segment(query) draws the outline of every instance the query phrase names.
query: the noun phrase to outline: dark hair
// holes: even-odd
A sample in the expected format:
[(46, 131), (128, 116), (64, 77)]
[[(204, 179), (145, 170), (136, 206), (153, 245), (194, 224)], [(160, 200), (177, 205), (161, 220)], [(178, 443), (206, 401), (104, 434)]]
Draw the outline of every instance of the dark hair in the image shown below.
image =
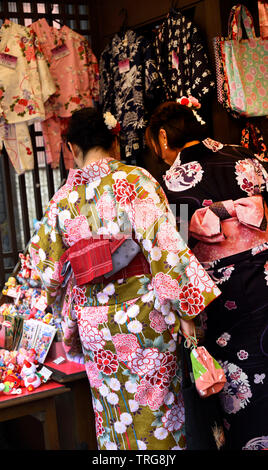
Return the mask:
[(145, 134), (147, 144), (154, 154), (156, 153), (152, 143), (154, 143), (157, 149), (157, 157), (161, 154), (159, 143), (159, 132), (161, 128), (165, 130), (167, 135), (168, 146), (172, 149), (182, 148), (187, 142), (194, 140), (203, 140), (207, 135), (208, 130), (206, 125), (201, 125), (197, 120), (191, 109), (181, 105), (176, 102), (171, 101), (160, 104), (155, 110), (151, 117), (147, 128)]
[(94, 108), (82, 108), (82, 109), (74, 112), (70, 119), (67, 132), (65, 137), (67, 142), (73, 143), (79, 146), (83, 152), (84, 156), (91, 148), (100, 147), (106, 150), (110, 149), (114, 141), (115, 137), (105, 124), (103, 116), (101, 112)]

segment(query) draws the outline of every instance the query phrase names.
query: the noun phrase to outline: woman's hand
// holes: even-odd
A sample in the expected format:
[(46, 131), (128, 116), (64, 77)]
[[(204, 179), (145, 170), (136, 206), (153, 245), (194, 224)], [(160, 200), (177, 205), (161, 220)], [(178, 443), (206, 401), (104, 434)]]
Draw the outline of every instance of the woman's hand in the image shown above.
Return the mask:
[[(185, 338), (190, 337), (196, 337), (195, 326), (194, 320), (191, 320), (187, 321), (180, 318), (180, 328), (181, 332)], [(187, 346), (189, 347), (191, 345), (191, 341), (189, 339), (187, 342)]]

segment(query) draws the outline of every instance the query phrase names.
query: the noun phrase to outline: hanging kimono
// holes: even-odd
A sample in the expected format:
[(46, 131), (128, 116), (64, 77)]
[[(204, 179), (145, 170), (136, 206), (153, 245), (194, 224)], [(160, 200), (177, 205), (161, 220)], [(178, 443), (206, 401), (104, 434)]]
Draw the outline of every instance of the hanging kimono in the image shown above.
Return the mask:
[[(159, 185), (146, 170), (133, 166), (128, 166), (116, 160), (106, 159), (90, 164), (82, 170), (72, 170), (66, 183), (54, 196), (50, 202), (38, 232), (32, 239), (30, 248), (31, 258), (39, 271), (47, 291), (49, 303), (53, 303), (59, 294), (63, 274), (62, 261), (72, 260), (73, 273), (65, 286), (63, 310), (65, 346), (69, 356), (78, 359), (82, 347), (87, 375), (91, 386), (98, 444), (100, 449), (136, 450), (153, 449), (164, 450), (185, 448), (184, 410), (180, 386), (180, 368), (176, 352), (177, 337), (180, 326), (180, 317), (186, 320), (193, 319), (221, 293), (190, 251), (177, 232), (174, 218), (168, 206), (166, 198)], [(129, 265), (111, 275), (110, 271), (116, 263), (111, 263), (112, 244), (120, 240), (119, 234), (129, 234), (128, 242), (136, 242), (139, 250)], [(90, 281), (81, 284), (81, 274)], [(131, 259), (132, 253), (129, 249), (126, 255)], [(94, 257), (87, 256), (93, 249)], [(84, 267), (85, 257), (88, 261)]]
[(1, 143), (4, 143), (7, 152), (17, 172), (21, 173), (27, 169), (32, 169), (34, 165), (31, 139), (29, 134), (28, 125), (45, 118), (45, 104), (48, 99), (56, 90), (54, 82), (37, 40), (35, 33), (29, 28), (23, 27), (6, 19), (0, 30), (0, 133)]
[[(178, 223), (189, 236), (188, 244), (222, 292), (221, 296), (207, 308), (202, 320), (205, 331), (205, 346), (223, 368), (228, 382), (221, 393), (222, 406), (226, 430), (226, 449), (260, 449), (267, 448), (268, 384), (268, 350), (267, 327), (268, 289), (268, 209), (268, 164), (255, 158), (251, 152), (239, 146), (227, 146), (207, 138), (201, 143), (185, 149), (180, 153), (171, 168), (164, 175), (163, 186), (169, 201), (177, 206)], [(189, 225), (184, 218), (181, 203), (187, 206)]]
[(66, 169), (73, 168), (73, 158), (64, 141), (64, 136), (68, 125), (68, 121), (73, 112), (83, 107), (90, 107), (94, 106), (94, 102), (98, 102), (99, 96), (99, 73), (97, 60), (89, 46), (88, 42), (84, 37), (64, 25), (60, 30), (49, 26), (44, 17), (31, 25), (37, 36), (44, 56), (48, 63), (50, 72), (55, 82), (56, 88), (56, 92), (49, 100), (46, 104), (46, 119), (42, 124), (42, 128), (46, 152), (47, 161), (54, 168), (59, 166), (61, 150), (62, 149)]
[(100, 63), (100, 101), (104, 112), (109, 111), (113, 114), (121, 126), (121, 131), (120, 138), (121, 142), (122, 156), (127, 158), (132, 157), (134, 161), (141, 152), (145, 149), (144, 134), (147, 121), (146, 106), (146, 101), (154, 98), (159, 92), (161, 84), (156, 70), (156, 66), (151, 47), (145, 38), (128, 29), (122, 37), (118, 34), (114, 36), (110, 44), (109, 43), (101, 54)]
[(200, 32), (193, 22), (189, 20), (179, 12), (169, 13), (157, 31), (155, 38), (155, 45), (157, 61), (157, 68), (163, 82), (166, 96), (166, 100), (175, 100), (179, 97), (191, 95), (198, 99), (200, 102), (214, 89), (215, 85), (211, 70), (208, 63), (208, 59)]
[(264, 0), (258, 0), (258, 9), (259, 23), (260, 33), (260, 37), (264, 39), (268, 39), (268, 6), (266, 1)]

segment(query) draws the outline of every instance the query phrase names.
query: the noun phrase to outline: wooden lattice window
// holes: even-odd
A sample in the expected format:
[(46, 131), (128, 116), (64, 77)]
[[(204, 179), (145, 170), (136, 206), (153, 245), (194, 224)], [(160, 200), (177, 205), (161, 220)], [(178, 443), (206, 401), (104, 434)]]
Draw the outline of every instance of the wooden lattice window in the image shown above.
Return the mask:
[[(33, 219), (40, 220), (47, 204), (57, 189), (67, 176), (62, 157), (59, 169), (52, 170), (51, 166), (47, 164), (43, 139), (40, 123), (36, 123), (30, 127), (34, 154), (35, 165), (33, 170), (19, 176), (15, 172), (5, 151), (0, 154), (0, 290), (7, 278), (13, 271), (18, 259), (18, 253), (25, 248), (33, 232)], [(76, 1), (61, 0), (50, 4), (44, 1), (34, 2), (17, 1), (13, 2), (0, 0), (0, 28), (6, 18), (18, 24), (27, 26), (41, 18), (45, 17), (50, 26), (57, 28), (65, 25), (82, 35), (91, 43), (91, 36), (88, 4), (86, 0)]]

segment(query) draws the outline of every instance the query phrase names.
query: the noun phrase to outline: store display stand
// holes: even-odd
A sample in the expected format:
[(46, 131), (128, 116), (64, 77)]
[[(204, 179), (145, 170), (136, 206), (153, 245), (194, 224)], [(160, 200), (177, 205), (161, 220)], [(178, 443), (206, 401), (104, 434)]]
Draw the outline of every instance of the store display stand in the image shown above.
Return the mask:
[(20, 395), (8, 395), (2, 394), (0, 397), (0, 422), (7, 421), (29, 415), (38, 415), (42, 425), (44, 436), (44, 442), (45, 450), (59, 450), (60, 448), (57, 417), (56, 412), (55, 397), (71, 391), (65, 386), (50, 380), (48, 383), (42, 385), (38, 388), (31, 392), (29, 392), (25, 389)]
[[(80, 449), (95, 450), (97, 449), (96, 435), (95, 430), (95, 419), (92, 404), (90, 387), (84, 365), (69, 361), (66, 357), (63, 347), (62, 342), (58, 342), (54, 341), (52, 344), (46, 360), (44, 364), (45, 367), (52, 371), (52, 379), (62, 385), (66, 386), (71, 391), (73, 402), (74, 426), (74, 432), (75, 446)], [(56, 363), (59, 358), (63, 359), (62, 363), (58, 364)]]

